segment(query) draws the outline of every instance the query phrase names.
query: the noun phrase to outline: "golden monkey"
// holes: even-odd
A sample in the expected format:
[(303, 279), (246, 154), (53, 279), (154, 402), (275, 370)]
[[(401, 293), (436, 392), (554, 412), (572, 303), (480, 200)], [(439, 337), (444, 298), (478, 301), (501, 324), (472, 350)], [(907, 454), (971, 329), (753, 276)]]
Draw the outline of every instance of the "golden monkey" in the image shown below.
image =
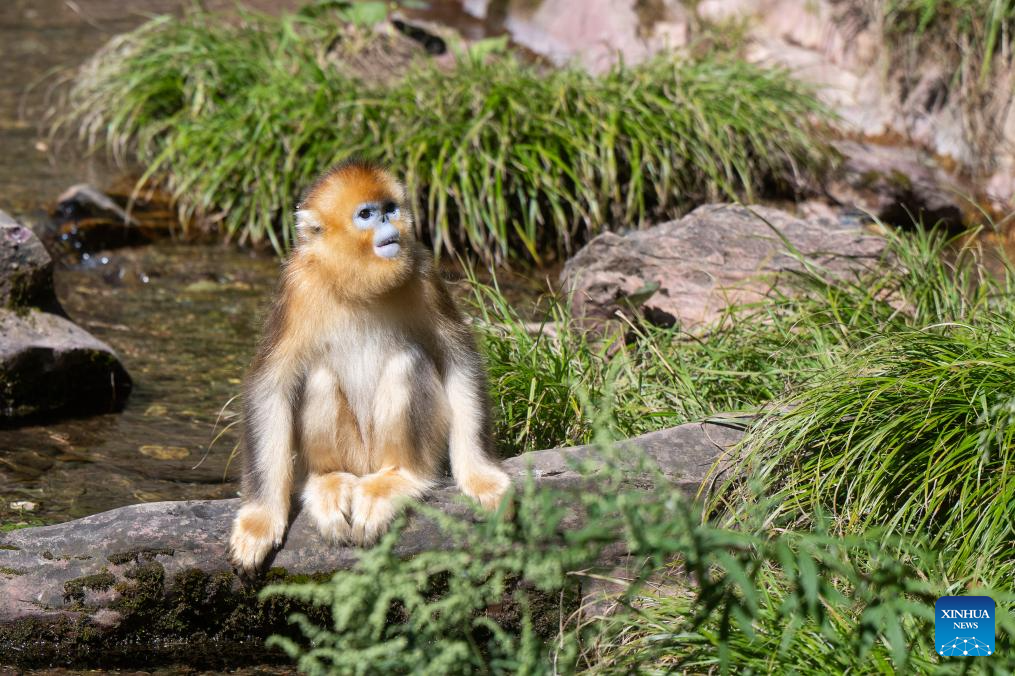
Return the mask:
[(402, 186), (386, 170), (352, 161), (328, 171), (311, 187), (297, 212), (297, 242), (284, 267), (279, 291), (245, 387), (245, 419), (243, 503), (233, 524), (230, 546), (233, 563), (249, 572), (257, 569), (272, 549), (281, 543), (288, 521), (291, 496), (298, 486), (303, 505), (324, 536), (335, 542), (370, 543), (385, 531), (401, 500), (423, 496), (448, 461), (459, 488), (487, 508), (496, 508), (509, 485), (508, 477), (493, 458), (485, 374), (470, 331), (442, 281), (426, 248), (415, 240)]

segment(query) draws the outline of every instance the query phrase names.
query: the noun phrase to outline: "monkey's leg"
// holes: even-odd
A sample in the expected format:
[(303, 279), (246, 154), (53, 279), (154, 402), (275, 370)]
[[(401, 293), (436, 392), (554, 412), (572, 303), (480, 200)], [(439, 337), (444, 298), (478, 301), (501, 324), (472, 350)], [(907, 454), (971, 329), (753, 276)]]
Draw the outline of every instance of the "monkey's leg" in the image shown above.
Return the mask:
[(348, 471), (356, 469), (358, 459), (363, 457), (359, 428), (333, 373), (324, 367), (309, 375), (304, 389), (301, 416), (301, 437), (303, 456), (309, 472), (302, 494), (302, 502), (322, 535), (336, 543), (350, 539), (351, 494), (358, 477)]
[(387, 529), (391, 521), (403, 504), (409, 500), (419, 498), (429, 490), (433, 482), (401, 467), (389, 466), (377, 472), (359, 478), (353, 489), (351, 497), (351, 511), (352, 517), (350, 538), (356, 544), (367, 545), (376, 541)]
[(246, 449), (248, 466), (244, 480), (243, 504), (236, 517), (230, 539), (230, 551), (233, 562), (247, 574), (257, 570), (271, 550), (280, 545), (286, 529), (293, 483), (294, 458), (293, 447), (293, 401), (296, 395), (297, 379), (293, 369), (284, 370), (277, 368), (268, 368), (256, 375), (248, 392), (248, 445)]
[(352, 530), (350, 519), (351, 513), (352, 495), (358, 479), (354, 474), (336, 471), (323, 474), (312, 474), (308, 477), (302, 493), (303, 503), (322, 535), (334, 543), (341, 543), (350, 539)]
[(401, 505), (407, 500), (421, 497), (431, 487), (440, 459), (440, 450), (432, 447), (446, 416), (443, 398), (440, 394), (435, 370), (430, 363), (414, 352), (408, 351), (391, 358), (379, 380), (375, 398), (370, 450), (374, 472), (360, 478), (352, 493), (352, 540), (359, 544), (371, 544), (384, 532)]
[(489, 412), (484, 410), (485, 396), (478, 390), (484, 380), (473, 373), (473, 369), (481, 368), (480, 364), (467, 364), (452, 362), (445, 383), (447, 399), (451, 413), (449, 441), (449, 450), (452, 473), (462, 492), (475, 499), (486, 509), (496, 509), (511, 483), (509, 478), (496, 462), (489, 457), (487, 448), (489, 432), (486, 428)]

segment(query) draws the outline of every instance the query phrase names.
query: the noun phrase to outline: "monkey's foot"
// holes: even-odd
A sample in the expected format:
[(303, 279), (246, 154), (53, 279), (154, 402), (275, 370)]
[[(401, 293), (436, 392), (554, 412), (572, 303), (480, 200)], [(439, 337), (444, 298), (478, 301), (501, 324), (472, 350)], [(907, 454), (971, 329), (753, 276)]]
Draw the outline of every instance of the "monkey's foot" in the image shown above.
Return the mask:
[(249, 575), (257, 571), (270, 551), (281, 543), (286, 528), (286, 516), (279, 510), (271, 510), (259, 504), (246, 504), (241, 507), (235, 519), (229, 545), (231, 561), (244, 573)]
[(463, 493), (478, 501), (483, 508), (491, 511), (497, 509), (511, 484), (509, 477), (498, 467), (493, 466), (475, 471), (460, 480), (459, 484)]
[(426, 489), (429, 483), (396, 469), (387, 469), (360, 478), (352, 492), (351, 501), (351, 540), (358, 545), (368, 545), (374, 543), (387, 529), (392, 519), (407, 499), (420, 496)]
[(336, 543), (344, 542), (350, 539), (352, 527), (350, 518), (352, 511), (352, 494), (358, 479), (352, 474), (341, 472), (331, 472), (323, 475), (313, 475), (307, 480), (303, 493), (303, 503), (323, 536)]

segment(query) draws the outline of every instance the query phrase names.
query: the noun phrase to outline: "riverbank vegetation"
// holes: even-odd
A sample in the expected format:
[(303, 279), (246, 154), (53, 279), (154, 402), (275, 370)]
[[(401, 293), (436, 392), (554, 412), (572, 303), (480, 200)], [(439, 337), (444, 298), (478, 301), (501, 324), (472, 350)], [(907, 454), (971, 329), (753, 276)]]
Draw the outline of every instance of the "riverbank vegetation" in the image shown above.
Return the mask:
[(597, 420), (588, 411), (609, 411), (608, 421), (618, 439), (723, 413), (753, 413), (767, 403), (815, 387), (820, 378), (878, 338), (945, 324), (991, 322), (996, 313), (1012, 317), (1015, 282), (1008, 267), (1000, 264), (1000, 277), (989, 270), (983, 253), (969, 234), (950, 236), (940, 231), (895, 232), (885, 229), (890, 256), (898, 265), (848, 277), (836, 276), (808, 261), (801, 271), (788, 276), (761, 302), (732, 306), (708, 330), (689, 333), (678, 326), (662, 329), (629, 316), (603, 335), (592, 334), (571, 320), (566, 298), (543, 299), (548, 317), (541, 323), (528, 322), (493, 286), (472, 281), (474, 304), (502, 427), (497, 435), (509, 456), (530, 449), (591, 442)]
[[(1015, 83), (1012, 42), (1015, 31), (1015, 0), (879, 0), (867, 6), (868, 18), (881, 26), (895, 72), (910, 87), (927, 89), (930, 97), (925, 104), (929, 108), (957, 101), (964, 120), (963, 136), (975, 151), (969, 161), (973, 172), (990, 172), (994, 167), (993, 151), (1003, 137), (1003, 128)], [(941, 64), (943, 71), (935, 72), (926, 68), (928, 62)]]
[(160, 18), (110, 42), (75, 77), (56, 127), (77, 130), (90, 147), (104, 146), (122, 159), (134, 159), (146, 168), (145, 178), (162, 182), (179, 205), (182, 223), (202, 222), (241, 242), (269, 241), (280, 251), (291, 241), (292, 212), (301, 192), (323, 168), (352, 155), (388, 164), (404, 177), (422, 229), (437, 251), (461, 252), (496, 264), (519, 259), (536, 262), (571, 252), (591, 235), (618, 223), (637, 224), (674, 214), (703, 199), (753, 197), (765, 183), (794, 184), (828, 160), (814, 125), (827, 115), (808, 90), (784, 73), (717, 56), (689, 62), (664, 56), (638, 66), (616, 68), (599, 78), (578, 69), (550, 69), (524, 62), (506, 53), (461, 54), (450, 68), (420, 60), (405, 63), (403, 76), (388, 81), (339, 68), (328, 58), (329, 46), (353, 28), (329, 15), (268, 17), (249, 15), (235, 25), (208, 30), (213, 18), (198, 12), (184, 19)]
[[(988, 590), (998, 602), (998, 651), (985, 670), (1014, 670), (1015, 424), (1015, 271), (969, 233), (957, 237), (919, 227), (912, 233), (883, 232), (890, 243), (887, 266), (844, 278), (806, 261), (759, 302), (732, 307), (706, 331), (660, 328), (629, 315), (599, 333), (572, 322), (566, 297), (541, 300), (546, 319), (534, 322), (492, 285), (470, 279), (475, 326), (488, 362), (501, 454), (573, 444), (598, 443), (610, 464), (595, 476), (597, 491), (519, 489), (514, 509), (477, 523), (418, 507), (443, 527), (453, 547), (404, 559), (396, 554), (397, 529), (329, 582), (270, 587), (264, 594), (294, 596), (332, 609), (329, 625), (293, 617), (307, 640), (274, 639), (308, 673), (742, 671), (761, 673), (891, 672), (952, 673), (966, 665), (937, 658), (932, 641), (935, 597)], [(288, 247), (293, 204), (319, 168), (353, 154), (402, 168), (425, 235), (439, 252), (463, 253), (486, 263), (543, 262), (565, 256), (589, 236), (618, 224), (635, 227), (705, 199), (746, 197), (817, 171), (828, 161), (818, 129), (827, 112), (792, 78), (717, 54), (687, 62), (666, 56), (599, 76), (532, 65), (504, 53), (459, 53), (455, 64), (414, 61), (400, 78), (378, 81), (335, 67), (327, 55), (346, 25), (321, 13), (272, 18), (249, 15), (224, 30), (208, 31), (206, 14), (156, 20), (106, 46), (73, 83), (59, 127), (78, 130), (88, 144), (140, 162), (177, 200), (185, 223), (211, 224), (233, 239)], [(610, 441), (674, 425), (732, 413), (748, 427), (745, 443), (693, 502), (662, 477), (636, 491), (623, 481), (635, 458), (617, 456)], [(613, 573), (600, 569), (603, 554), (621, 548), (631, 553), (628, 585), (611, 614), (581, 606), (578, 583)], [(927, 34), (963, 3), (915, 2), (882, 4), (889, 28), (915, 21)], [(994, 3), (1003, 29), (1007, 4)]]
[[(882, 21), (891, 35), (919, 44), (924, 49), (948, 49), (962, 52), (961, 65), (984, 79), (996, 65), (1004, 67), (1010, 63), (1012, 32), (1015, 27), (1015, 3), (1011, 0), (882, 0), (874, 5), (877, 18)], [(1005, 63), (996, 64), (997, 59)]]

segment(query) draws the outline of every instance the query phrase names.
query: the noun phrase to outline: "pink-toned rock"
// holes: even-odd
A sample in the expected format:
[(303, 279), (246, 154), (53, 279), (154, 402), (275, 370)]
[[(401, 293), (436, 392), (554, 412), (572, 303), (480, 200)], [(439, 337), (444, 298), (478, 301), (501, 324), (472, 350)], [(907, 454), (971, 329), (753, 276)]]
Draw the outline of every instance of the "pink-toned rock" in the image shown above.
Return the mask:
[(779, 274), (803, 268), (800, 259), (785, 246), (784, 237), (798, 253), (836, 275), (851, 275), (879, 264), (885, 254), (885, 240), (866, 232), (858, 223), (827, 219), (800, 220), (779, 209), (715, 204), (699, 207), (681, 219), (627, 234), (606, 233), (596, 237), (567, 262), (561, 276), (564, 288), (572, 294), (574, 315), (593, 322), (614, 318), (619, 310), (628, 316), (639, 315), (651, 323), (666, 326), (678, 323), (686, 328), (704, 325), (717, 320), (728, 305), (754, 301), (763, 297), (779, 279)]
[(630, 0), (543, 0), (539, 2), (520, 0), (493, 3), (482, 0), (465, 0), (463, 6), (470, 14), (486, 19), (495, 11), (503, 14), (503, 25), (516, 43), (559, 64), (577, 62), (593, 72), (605, 71), (619, 61), (634, 65), (664, 48), (685, 47), (689, 38), (689, 13), (679, 0), (663, 0), (651, 4)]

